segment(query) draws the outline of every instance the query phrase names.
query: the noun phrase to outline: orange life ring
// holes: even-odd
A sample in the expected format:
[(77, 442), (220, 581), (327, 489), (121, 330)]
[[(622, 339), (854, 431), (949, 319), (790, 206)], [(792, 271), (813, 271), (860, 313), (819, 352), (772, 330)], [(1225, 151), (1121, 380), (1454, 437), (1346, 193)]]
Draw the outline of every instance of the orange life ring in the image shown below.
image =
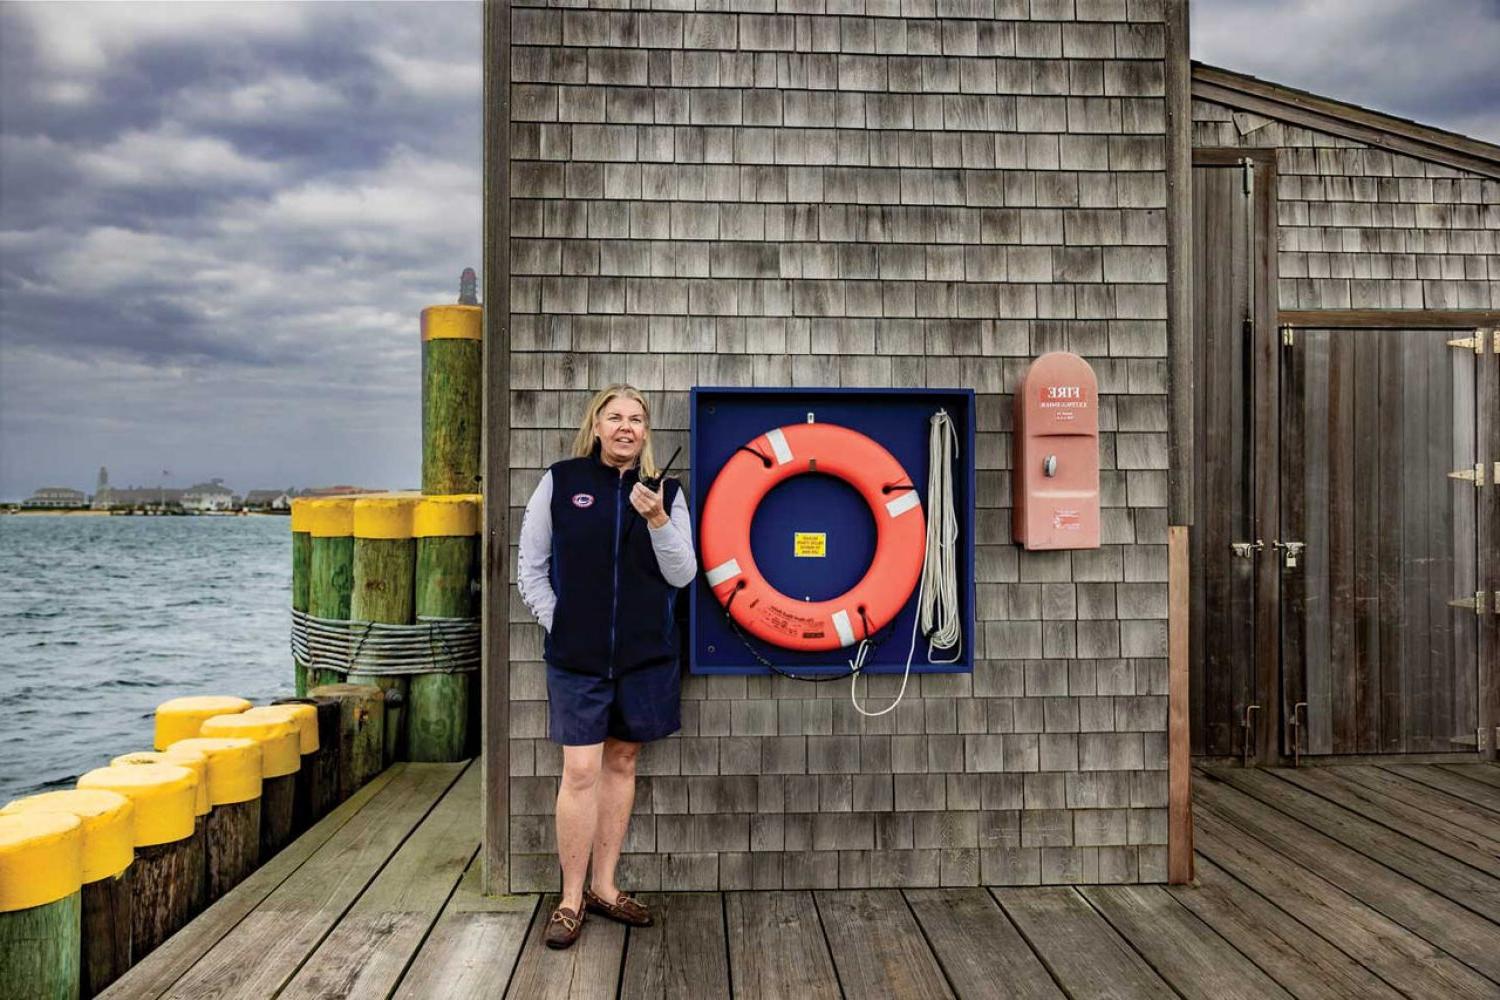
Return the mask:
[[(705, 578), (714, 595), (739, 625), (764, 642), (799, 651), (829, 651), (852, 645), (896, 618), (917, 585), (924, 560), (926, 526), (919, 496), (898, 460), (874, 440), (849, 428), (830, 424), (793, 424), (768, 431), (734, 453), (716, 477), (704, 501), (700, 535)], [(831, 600), (812, 602), (797, 600), (778, 591), (758, 571), (751, 549), (751, 524), (758, 506), (770, 490), (787, 479), (810, 471), (836, 476), (853, 486), (868, 503), (876, 525), (876, 548), (868, 571), (852, 589)]]

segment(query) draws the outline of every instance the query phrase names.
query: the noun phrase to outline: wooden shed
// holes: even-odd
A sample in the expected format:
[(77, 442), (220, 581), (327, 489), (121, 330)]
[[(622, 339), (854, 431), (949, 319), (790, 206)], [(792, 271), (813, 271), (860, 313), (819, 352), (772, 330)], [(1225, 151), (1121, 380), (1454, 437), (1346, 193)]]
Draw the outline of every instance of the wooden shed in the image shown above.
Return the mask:
[[(1492, 754), (1500, 709), (1497, 651), (1500, 413), (1500, 148), (1188, 61), (1185, 4), (1169, 0), (653, 0), (632, 5), (494, 4), (486, 50), (486, 858), (491, 886), (541, 892), (558, 880), (549, 829), (561, 755), (547, 739), (542, 634), (512, 591), (518, 511), (543, 468), (560, 457), (591, 389), (624, 380), (651, 394), (663, 448), (685, 441), (693, 386), (955, 387), (977, 392), (976, 663), (972, 674), (923, 675), (896, 714), (865, 720), (834, 694), (774, 676), (686, 677), (683, 732), (647, 748), (621, 879), (644, 890), (1180, 882), (1191, 875), (1190, 754), (1257, 765), (1371, 754)], [(1059, 348), (1087, 357), (1100, 378), (1103, 545), (1086, 551), (1028, 552), (1010, 542), (1010, 394), (1032, 358)]]

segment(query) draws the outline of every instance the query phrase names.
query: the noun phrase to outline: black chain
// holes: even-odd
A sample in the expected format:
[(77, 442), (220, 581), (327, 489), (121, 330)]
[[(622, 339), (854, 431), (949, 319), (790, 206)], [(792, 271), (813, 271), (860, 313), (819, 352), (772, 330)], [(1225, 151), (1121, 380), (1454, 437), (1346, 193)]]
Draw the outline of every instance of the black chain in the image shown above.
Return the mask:
[[(793, 680), (818, 683), (847, 679), (861, 672), (863, 666), (859, 652), (868, 648), (872, 649), (885, 641), (872, 635), (869, 620), (862, 606), (858, 610), (865, 635), (855, 647), (853, 663), (861, 665), (838, 674), (828, 675), (806, 675), (793, 673), (777, 665), (760, 653), (751, 643), (731, 614), (733, 601), (743, 586), (734, 588), (724, 606), (725, 618), (731, 629), (754, 659), (761, 665), (775, 673)], [(893, 621), (887, 630), (893, 626)]]

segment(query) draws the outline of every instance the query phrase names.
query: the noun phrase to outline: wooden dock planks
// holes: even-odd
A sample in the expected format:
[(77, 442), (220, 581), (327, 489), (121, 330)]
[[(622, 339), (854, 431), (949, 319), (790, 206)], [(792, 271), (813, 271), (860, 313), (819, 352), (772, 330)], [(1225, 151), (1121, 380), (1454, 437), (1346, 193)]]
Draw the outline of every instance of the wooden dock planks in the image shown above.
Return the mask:
[(815, 1000), (840, 997), (838, 982), (812, 894), (806, 891), (731, 892), (725, 895), (726, 927), (729, 939), (731, 976), (736, 996), (758, 1000)]
[[(1500, 928), (1357, 852), (1235, 790), (1216, 782), (1202, 782), (1197, 790), (1200, 851), (1267, 895), (1271, 895), (1290, 912), (1301, 910), (1300, 920), (1322, 933), (1325, 921), (1341, 920), (1362, 947), (1359, 961), (1399, 988), (1421, 968), (1428, 974), (1416, 977), (1426, 995), (1491, 996), (1500, 980)], [(1355, 898), (1364, 906), (1349, 906), (1343, 895)], [(1342, 891), (1329, 895), (1328, 884)], [(1434, 980), (1444, 985), (1434, 993)]]
[(1197, 860), (1197, 885), (1193, 887), (1172, 887), (1167, 891), (1259, 967), (1266, 971), (1301, 1000), (1398, 1000), (1402, 996), (1365, 967), (1309, 929), (1267, 897), (1238, 880), (1201, 854)]
[(1220, 776), (1222, 781), (1375, 861), (1444, 897), (1500, 923), (1500, 881), (1416, 839), (1376, 823), (1267, 772), (1227, 769)]
[(1080, 893), (1143, 958), (1184, 997), (1190, 1000), (1291, 1000), (1290, 994), (1160, 886), (1132, 885), (1080, 888)]
[(825, 891), (815, 893), (815, 901), (845, 995), (889, 1000), (928, 1000), (955, 996), (899, 889)]
[(405, 765), (396, 765), (376, 777), (195, 919), (185, 928), (170, 938), (118, 980), (101, 996), (116, 1000), (128, 997), (149, 1000), (160, 996), (302, 865), (363, 810), (366, 805), (403, 771)]
[(357, 900), (282, 991), (281, 999), (387, 996), (401, 978), (480, 846), (480, 768), (471, 765), (393, 856), (376, 881)]
[(1060, 1000), (1064, 996), (1040, 961), (1001, 910), (992, 895), (982, 888), (958, 889), (913, 889), (904, 891), (908, 903), (955, 993), (963, 1000), (1002, 1000)]
[(500, 994), (511, 978), (538, 906), (537, 896), (504, 895), (489, 897), (482, 895), (482, 866), (478, 858), (474, 859), (403, 979), (395, 996), (399, 1000), (425, 1000), (436, 996), (449, 1000), (487, 1000)]
[(1445, 996), (1475, 998), (1493, 996), (1495, 984), (1468, 966), (1328, 880), (1274, 852), (1266, 852), (1264, 845), (1215, 813), (1204, 809), (1198, 815), (1201, 852), (1212, 861), (1296, 919), (1309, 934), (1316, 934), (1408, 996)]
[(1255, 772), (1223, 768), (1196, 774), (1197, 880), (1194, 885), (675, 893), (651, 894), (657, 925), (633, 930), (593, 916), (571, 951), (549, 952), (541, 940), (555, 897), (480, 895), (478, 766), (396, 765), (293, 844), (121, 980), (106, 997), (526, 997), (768, 997), (1152, 997), (1169, 995), (1210, 1000), (1295, 996), (1302, 1000), (1390, 1000), (1396, 996), (1500, 996), (1500, 923), (1474, 911), (1493, 900), (1485, 853), (1500, 845), (1494, 813), (1477, 800), (1500, 789), (1494, 765), (1414, 765), (1395, 763)]
[(193, 1000), (207, 996), (259, 998), (276, 995), (334, 927), (458, 776), (466, 764), (407, 764), (364, 808), (210, 950), (166, 993), (168, 997)]
[(685, 893), (643, 894), (641, 898), (653, 911), (654, 925), (642, 928), (630, 928), (620, 991), (621, 1000), (641, 998), (678, 998), (682, 1000), (727, 1000), (731, 996), (723, 898), (717, 893)]
[[(1278, 777), (1386, 828), (1398, 835), (1410, 835), (1425, 845), (1492, 876), (1500, 876), (1500, 840), (1452, 824), (1432, 814), (1429, 809), (1394, 799), (1364, 785), (1344, 778), (1339, 769), (1327, 768), (1274, 771)], [(1500, 835), (1500, 824), (1490, 827), (1490, 833)]]
[(1074, 888), (1062, 887), (995, 890), (996, 898), (1030, 945), (1068, 995), (1101, 998), (1138, 998), (1171, 996), (1171, 987), (1159, 977), (1134, 949), (1097, 914)]
[[(559, 903), (559, 895), (552, 894), (542, 898), (505, 997), (517, 1000), (611, 1000), (616, 996), (626, 936), (624, 925), (594, 915), (587, 917), (579, 939), (572, 947), (562, 950), (548, 949), (544, 942), (548, 918)], [(497, 980), (489, 996), (499, 996), (501, 987)]]

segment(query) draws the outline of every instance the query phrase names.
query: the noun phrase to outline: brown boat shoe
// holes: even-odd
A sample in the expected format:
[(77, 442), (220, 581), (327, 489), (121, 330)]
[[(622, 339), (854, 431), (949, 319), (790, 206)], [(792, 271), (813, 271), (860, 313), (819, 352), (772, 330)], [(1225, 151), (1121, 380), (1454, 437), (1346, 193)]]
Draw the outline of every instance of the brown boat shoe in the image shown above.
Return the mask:
[(559, 906), (551, 913), (545, 936), (545, 943), (548, 948), (557, 949), (565, 949), (573, 945), (580, 935), (585, 916), (583, 912), (576, 911), (570, 908)]
[(589, 889), (585, 889), (584, 900), (586, 910), (591, 911), (629, 926), (641, 927), (653, 925), (653, 917), (648, 907), (633, 897), (623, 892), (620, 893), (614, 903), (609, 903)]

